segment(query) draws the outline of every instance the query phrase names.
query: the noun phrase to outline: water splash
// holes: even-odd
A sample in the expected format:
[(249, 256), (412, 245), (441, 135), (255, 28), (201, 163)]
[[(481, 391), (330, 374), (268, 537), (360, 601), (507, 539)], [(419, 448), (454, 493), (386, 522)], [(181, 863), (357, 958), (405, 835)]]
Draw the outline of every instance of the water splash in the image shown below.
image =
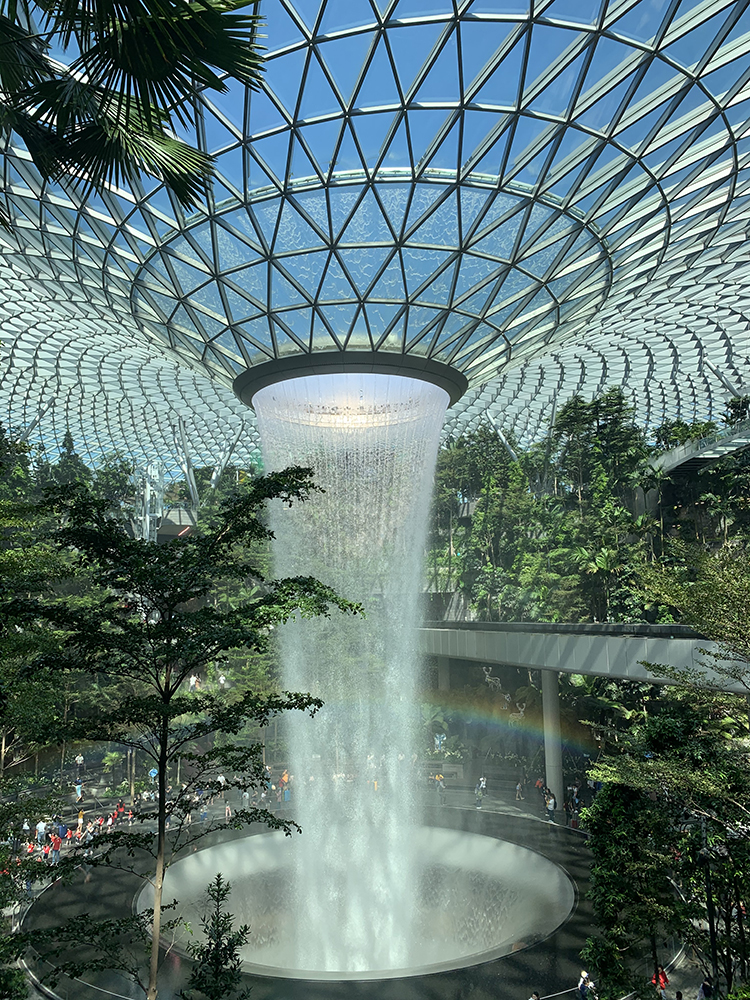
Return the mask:
[(326, 703), (316, 720), (288, 720), (290, 772), (294, 775), (293, 814), (303, 827), (297, 873), (299, 907), (287, 937), (295, 966), (320, 972), (389, 970), (407, 965), (413, 948), (416, 881), (411, 832), (416, 821), (415, 788), (418, 659), (415, 644), (422, 562), (432, 479), (447, 395), (441, 388), (414, 379), (380, 374), (327, 374), (290, 380), (263, 388), (254, 398), (266, 467), (275, 470), (291, 464), (310, 465), (325, 492), (289, 510), (280, 506), (272, 511), (275, 570), (280, 575), (313, 575), (366, 606), (367, 620), (342, 616), (287, 626), (281, 639), (284, 686), (320, 696)]

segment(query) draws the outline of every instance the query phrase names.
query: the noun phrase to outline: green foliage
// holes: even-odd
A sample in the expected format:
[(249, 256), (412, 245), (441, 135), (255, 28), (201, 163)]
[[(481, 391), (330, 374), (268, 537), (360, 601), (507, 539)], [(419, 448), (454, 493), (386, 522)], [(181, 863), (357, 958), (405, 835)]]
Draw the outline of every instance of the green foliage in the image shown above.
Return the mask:
[[(4, 52), (0, 67), (3, 128), (20, 138), (44, 180), (66, 178), (81, 189), (83, 197), (108, 185), (134, 181), (141, 170), (159, 177), (185, 206), (195, 206), (213, 173), (212, 157), (174, 137), (177, 126), (183, 130), (194, 121), (193, 101), (207, 88), (222, 93), (228, 89), (223, 74), (257, 88), (261, 79), (262, 61), (257, 35), (259, 16), (234, 0), (154, 0), (132, 5), (103, 2), (86, 6), (69, 0), (32, 6), (12, 0), (0, 3), (0, 43)], [(69, 66), (65, 67), (50, 55), (50, 46), (69, 51)]]
[(188, 979), (187, 990), (182, 995), (187, 1000), (195, 1000), (195, 991), (209, 1000), (221, 1000), (234, 996), (239, 1000), (245, 1000), (250, 994), (249, 989), (237, 993), (242, 980), (241, 966), (242, 960), (238, 950), (247, 942), (249, 931), (247, 924), (234, 929), (234, 917), (224, 909), (231, 890), (231, 883), (225, 881), (219, 872), (206, 889), (208, 909), (200, 921), (206, 941), (190, 946), (190, 953), (195, 963)]

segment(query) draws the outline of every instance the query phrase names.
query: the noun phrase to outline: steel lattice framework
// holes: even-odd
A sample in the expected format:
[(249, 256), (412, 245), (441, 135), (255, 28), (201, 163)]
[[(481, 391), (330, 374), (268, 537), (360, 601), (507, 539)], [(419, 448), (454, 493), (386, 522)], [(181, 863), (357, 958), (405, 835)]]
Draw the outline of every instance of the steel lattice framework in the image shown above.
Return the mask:
[(0, 233), (7, 269), (0, 295), (9, 421), (43, 435), (79, 427), (93, 456), (113, 446), (147, 455), (170, 453), (173, 422), (181, 415), (201, 461), (241, 433), (245, 449), (254, 449), (254, 422), (227, 389), (236, 374), (267, 360), (318, 351), (375, 351), (433, 358), (466, 373), (472, 388), (452, 412), (450, 430), (473, 425), (489, 410), (522, 439), (537, 436), (558, 400), (618, 382), (632, 395), (642, 420), (716, 415), (723, 396), (750, 383), (747, 299), (750, 277), (747, 254), (750, 75), (750, 2), (720, 0), (267, 0), (262, 4), (269, 51), (264, 89), (253, 95), (237, 85), (199, 106), (198, 143), (217, 157), (219, 175), (204, 205), (187, 218), (156, 180), (79, 204), (71, 189), (42, 186), (22, 148), (5, 156), (5, 177), (16, 219), (15, 236)]

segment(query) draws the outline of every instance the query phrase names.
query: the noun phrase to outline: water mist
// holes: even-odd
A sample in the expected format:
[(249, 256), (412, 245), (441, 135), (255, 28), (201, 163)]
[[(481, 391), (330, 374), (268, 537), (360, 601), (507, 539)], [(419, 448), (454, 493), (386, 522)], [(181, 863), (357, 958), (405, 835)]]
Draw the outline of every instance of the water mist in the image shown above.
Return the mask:
[(287, 949), (293, 967), (314, 971), (369, 972), (403, 967), (413, 953), (416, 917), (414, 840), (418, 710), (415, 637), (431, 483), (448, 393), (437, 386), (411, 378), (380, 374), (326, 374), (293, 379), (261, 389), (254, 398), (266, 467), (275, 470), (294, 464), (313, 467), (315, 482), (326, 491), (290, 509), (279, 506), (272, 511), (275, 573), (283, 576), (314, 575), (346, 597), (364, 603), (366, 620), (337, 613), (329, 619), (290, 624), (281, 637), (284, 686), (323, 698), (326, 705), (315, 719), (288, 719), (290, 773), (294, 774), (293, 815), (303, 827), (297, 854), (295, 928), (288, 928)]

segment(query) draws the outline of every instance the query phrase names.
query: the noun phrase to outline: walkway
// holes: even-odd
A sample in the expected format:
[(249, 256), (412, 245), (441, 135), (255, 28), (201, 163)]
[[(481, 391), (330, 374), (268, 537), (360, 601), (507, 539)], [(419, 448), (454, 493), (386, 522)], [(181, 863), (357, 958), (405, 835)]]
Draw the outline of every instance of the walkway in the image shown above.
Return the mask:
[(742, 451), (750, 446), (750, 420), (746, 420), (702, 439), (690, 441), (683, 445), (666, 452), (652, 460), (650, 464), (666, 473), (677, 471), (682, 475), (693, 475), (703, 467), (728, 455)]
[[(669, 679), (650, 673), (643, 663), (663, 664), (680, 669), (701, 670), (706, 651), (717, 650), (717, 646), (688, 627), (673, 625), (592, 625), (427, 621), (419, 631), (420, 649), (424, 653), (438, 657), (439, 688), (450, 688), (450, 659), (456, 659), (519, 667), (525, 669), (604, 676), (623, 680), (672, 683)], [(714, 674), (717, 686), (745, 694), (745, 687), (729, 685)], [(707, 677), (711, 678), (713, 672), (706, 670)]]

